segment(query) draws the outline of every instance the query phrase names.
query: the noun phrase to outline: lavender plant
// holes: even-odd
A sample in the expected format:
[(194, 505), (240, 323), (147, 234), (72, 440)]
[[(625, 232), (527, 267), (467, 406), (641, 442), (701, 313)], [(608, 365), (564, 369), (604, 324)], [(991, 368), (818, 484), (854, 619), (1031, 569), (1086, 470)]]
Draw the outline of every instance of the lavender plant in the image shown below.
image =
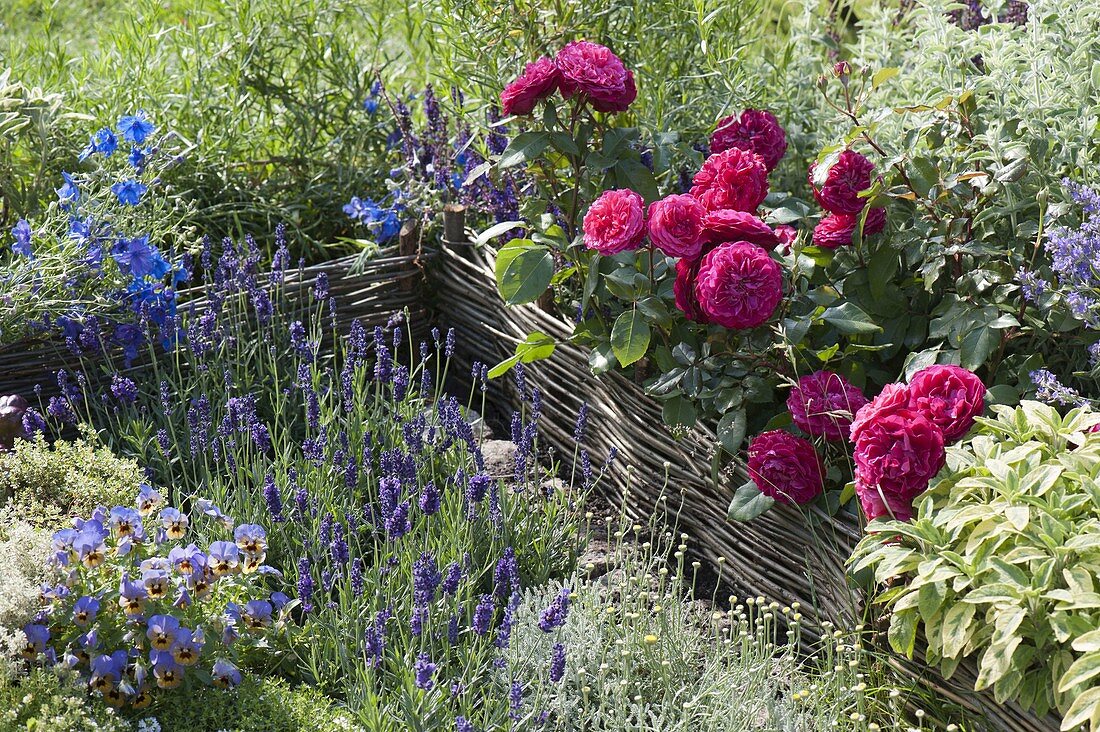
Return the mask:
[[(294, 625), (290, 634), (295, 674), (344, 700), (370, 730), (425, 728), (459, 716), (487, 726), (508, 716), (509, 699), (492, 695), (495, 657), (509, 641), (521, 587), (567, 571), (575, 551), (571, 496), (546, 484), (537, 437), (542, 397), (518, 375), (527, 401), (510, 425), (515, 454), (506, 482), (489, 473), (468, 410), (487, 386), (484, 366), (473, 369), (480, 388), (463, 403), (443, 390), (455, 336), (436, 331), (416, 348), (400, 318), (370, 331), (357, 320), (342, 334), (336, 304), (323, 275), (310, 287), (288, 283), (286, 246), (280, 234), (273, 270), (264, 273), (259, 244), (226, 245), (219, 254), (211, 243), (198, 259), (198, 271), (207, 285), (207, 303), (181, 313), (171, 342), (151, 320), (145, 323), (149, 365), (144, 377), (123, 373), (116, 354), (86, 364), (104, 371), (43, 408), (52, 424), (79, 416), (101, 428), (184, 502), (201, 493), (239, 521), (264, 527), (270, 561), (284, 569)], [(589, 487), (597, 479), (585, 454), (580, 475)]]

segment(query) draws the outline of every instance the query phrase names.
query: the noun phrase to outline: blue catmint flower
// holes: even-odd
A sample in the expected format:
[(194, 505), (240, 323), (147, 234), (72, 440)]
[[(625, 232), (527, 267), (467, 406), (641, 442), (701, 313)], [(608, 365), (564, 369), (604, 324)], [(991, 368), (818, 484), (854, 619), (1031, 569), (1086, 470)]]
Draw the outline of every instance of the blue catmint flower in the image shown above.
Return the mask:
[(1083, 397), (1073, 388), (1063, 385), (1053, 373), (1046, 369), (1033, 370), (1029, 375), (1036, 388), (1036, 399), (1044, 402), (1069, 406), (1084, 406), (1088, 405), (1088, 400)]
[(144, 110), (140, 110), (132, 115), (125, 115), (118, 120), (117, 128), (126, 141), (137, 144), (143, 144), (154, 131), (155, 127)]

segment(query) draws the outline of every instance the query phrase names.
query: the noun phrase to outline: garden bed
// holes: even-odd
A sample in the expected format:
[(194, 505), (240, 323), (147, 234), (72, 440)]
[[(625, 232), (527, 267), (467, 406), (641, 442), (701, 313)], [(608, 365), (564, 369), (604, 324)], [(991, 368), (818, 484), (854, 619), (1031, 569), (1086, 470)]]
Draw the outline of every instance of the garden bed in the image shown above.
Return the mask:
[[(862, 533), (859, 517), (843, 510), (831, 518), (816, 508), (779, 505), (748, 523), (729, 522), (725, 513), (734, 489), (749, 479), (741, 461), (720, 471), (713, 460), (718, 440), (712, 426), (701, 424), (675, 437), (664, 425), (661, 404), (618, 371), (594, 377), (585, 350), (567, 342), (573, 328), (563, 317), (536, 304), (506, 307), (497, 292), (494, 273), (495, 255), (491, 248), (453, 240), (460, 227), (452, 218), (450, 240), (444, 242), (429, 273), (429, 291), (442, 324), (456, 329), (460, 346), (456, 354), (460, 374), (467, 374), (475, 360), (491, 365), (510, 357), (531, 331), (541, 331), (559, 342), (551, 358), (526, 365), (528, 376), (542, 391), (546, 421), (543, 427), (545, 437), (562, 456), (575, 453), (573, 416), (587, 403), (590, 413), (586, 444), (596, 460), (613, 448), (629, 468), (600, 483), (605, 498), (639, 520), (659, 513), (693, 537), (692, 550), (720, 571), (722, 579), (749, 596), (759, 595), (816, 609), (818, 616), (803, 624), (803, 643), (808, 649), (820, 638), (822, 620), (850, 628), (864, 617), (860, 592), (849, 584), (844, 564)], [(940, 696), (981, 715), (993, 729), (1014, 732), (1056, 732), (1060, 721), (1052, 715), (1039, 719), (1012, 703), (996, 703), (990, 694), (972, 692), (978, 669), (972, 660), (962, 664), (951, 680), (944, 680), (918, 656), (912, 662), (894, 656), (893, 664)], [(511, 379), (492, 383), (489, 398), (502, 413), (519, 407), (519, 396)]]

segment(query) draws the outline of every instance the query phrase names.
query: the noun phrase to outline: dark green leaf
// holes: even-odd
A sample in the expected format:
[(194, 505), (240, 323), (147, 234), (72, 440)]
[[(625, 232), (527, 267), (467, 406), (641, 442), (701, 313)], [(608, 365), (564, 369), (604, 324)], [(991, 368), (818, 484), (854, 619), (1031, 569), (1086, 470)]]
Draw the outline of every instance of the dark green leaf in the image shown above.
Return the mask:
[(682, 427), (689, 428), (694, 427), (697, 417), (696, 409), (690, 400), (681, 396), (677, 396), (665, 401), (663, 407), (662, 414), (664, 423), (670, 427)]
[(544, 293), (549, 286), (554, 273), (554, 262), (552, 254), (547, 248), (525, 239), (515, 239), (498, 252), (495, 269), (498, 289), (505, 302), (511, 305), (520, 304), (534, 301)]
[(650, 327), (640, 312), (636, 310), (629, 310), (619, 315), (612, 328), (611, 343), (613, 351), (617, 359), (622, 366), (631, 365), (643, 357), (648, 349), (651, 336)]
[(745, 409), (736, 409), (725, 413), (719, 421), (717, 428), (717, 435), (724, 449), (732, 454), (737, 454), (745, 438), (747, 430), (747, 417)]
[(755, 483), (749, 481), (736, 490), (730, 505), (727, 516), (729, 520), (743, 522), (749, 521), (764, 513), (775, 503), (774, 499), (760, 492)]
[(840, 333), (848, 335), (874, 333), (881, 332), (882, 328), (873, 322), (865, 312), (853, 303), (849, 302), (844, 302), (826, 310), (822, 315), (822, 319), (835, 327)]
[(534, 159), (543, 152), (550, 142), (550, 134), (543, 132), (524, 132), (513, 138), (507, 148), (502, 154), (498, 162), (498, 168), (509, 168)]

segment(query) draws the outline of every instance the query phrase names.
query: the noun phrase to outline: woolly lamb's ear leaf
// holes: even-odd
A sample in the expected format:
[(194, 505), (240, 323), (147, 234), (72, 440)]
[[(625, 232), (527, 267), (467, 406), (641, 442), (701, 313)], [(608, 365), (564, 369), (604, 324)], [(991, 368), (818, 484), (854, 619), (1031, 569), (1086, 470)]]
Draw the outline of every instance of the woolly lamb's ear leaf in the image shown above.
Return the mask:
[(743, 522), (749, 521), (764, 513), (774, 505), (774, 499), (760, 492), (754, 482), (749, 481), (737, 489), (730, 504), (727, 515), (729, 520)]

